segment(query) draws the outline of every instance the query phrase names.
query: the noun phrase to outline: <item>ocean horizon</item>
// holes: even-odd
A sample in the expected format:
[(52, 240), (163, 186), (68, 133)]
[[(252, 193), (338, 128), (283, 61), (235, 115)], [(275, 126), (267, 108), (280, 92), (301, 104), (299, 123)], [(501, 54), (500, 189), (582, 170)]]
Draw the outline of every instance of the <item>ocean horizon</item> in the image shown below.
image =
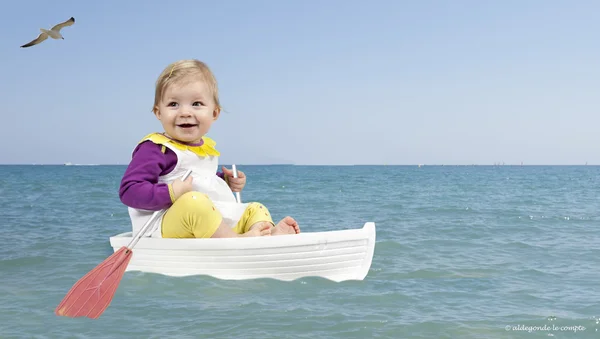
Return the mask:
[[(243, 163), (236, 163), (237, 166), (320, 166), (324, 167), (347, 166), (394, 166), (398, 167), (405, 166), (425, 166), (434, 167), (457, 166), (489, 166), (493, 167), (510, 166), (516, 167), (537, 166), (547, 167), (560, 166), (600, 166), (600, 164), (546, 164), (542, 163), (538, 164), (489, 164), (469, 164), (465, 163), (457, 164), (429, 164), (425, 163), (405, 164), (386, 164), (382, 163), (374, 164), (305, 164), (283, 163), (262, 163), (258, 164), (254, 163), (247, 164)], [(64, 163), (0, 163), (0, 166), (128, 166), (128, 163), (73, 163), (68, 162)], [(218, 166), (229, 166), (232, 164), (224, 163)]]

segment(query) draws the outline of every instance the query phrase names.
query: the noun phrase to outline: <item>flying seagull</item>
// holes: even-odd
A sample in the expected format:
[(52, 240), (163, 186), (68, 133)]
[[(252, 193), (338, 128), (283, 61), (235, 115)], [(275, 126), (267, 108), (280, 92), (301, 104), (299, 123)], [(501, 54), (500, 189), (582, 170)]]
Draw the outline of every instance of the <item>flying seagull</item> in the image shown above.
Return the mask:
[(60, 34), (60, 30), (64, 27), (70, 26), (75, 23), (75, 20), (72, 16), (71, 18), (61, 23), (56, 25), (49, 30), (42, 28), (40, 28), (41, 33), (39, 35), (36, 39), (24, 45), (20, 46), (22, 48), (33, 46), (42, 42), (49, 37), (56, 39), (64, 39), (64, 37)]

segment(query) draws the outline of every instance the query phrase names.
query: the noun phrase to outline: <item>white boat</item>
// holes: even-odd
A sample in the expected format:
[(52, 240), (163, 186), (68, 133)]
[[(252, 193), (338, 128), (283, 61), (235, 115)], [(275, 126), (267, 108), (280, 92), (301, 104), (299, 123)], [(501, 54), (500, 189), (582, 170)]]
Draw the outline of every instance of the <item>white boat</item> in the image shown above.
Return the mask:
[[(376, 237), (376, 230), (374, 222), (366, 222), (362, 228), (319, 232), (303, 232), (299, 234), (262, 237), (240, 238), (177, 239), (142, 237), (134, 248), (131, 260), (127, 267), (126, 271), (139, 271), (174, 276), (206, 275), (221, 279), (232, 280), (267, 278), (289, 281), (305, 277), (321, 277), (337, 282), (349, 280), (364, 280), (370, 269), (374, 252)], [(115, 252), (123, 246), (127, 246), (132, 239), (132, 231), (110, 237), (110, 243)]]

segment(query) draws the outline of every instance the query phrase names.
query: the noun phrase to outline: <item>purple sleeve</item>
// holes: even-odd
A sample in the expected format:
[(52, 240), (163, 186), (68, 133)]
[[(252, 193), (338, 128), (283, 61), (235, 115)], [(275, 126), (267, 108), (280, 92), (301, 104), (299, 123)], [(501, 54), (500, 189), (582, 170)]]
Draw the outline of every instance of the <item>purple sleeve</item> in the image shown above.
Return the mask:
[(154, 144), (151, 140), (139, 144), (133, 152), (131, 161), (127, 168), (120, 185), (119, 194), (121, 202), (129, 207), (147, 210), (158, 210), (170, 207), (172, 204), (167, 184), (162, 183), (158, 183), (159, 176), (166, 174), (172, 171), (177, 162), (177, 155), (167, 148), (165, 155), (161, 151), (161, 145)]
[(225, 180), (224, 175), (225, 174), (221, 171), (218, 171), (216, 174), (217, 176), (224, 180)]

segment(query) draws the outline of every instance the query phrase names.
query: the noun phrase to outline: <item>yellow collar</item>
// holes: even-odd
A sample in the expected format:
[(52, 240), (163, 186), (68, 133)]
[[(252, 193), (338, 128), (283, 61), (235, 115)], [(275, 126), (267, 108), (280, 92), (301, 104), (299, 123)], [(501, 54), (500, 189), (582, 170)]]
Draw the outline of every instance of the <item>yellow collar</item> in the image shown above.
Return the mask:
[(168, 143), (173, 146), (180, 150), (184, 151), (188, 150), (199, 156), (203, 157), (208, 156), (218, 156), (221, 154), (215, 148), (216, 142), (210, 138), (206, 136), (202, 137), (203, 143), (201, 146), (189, 145), (182, 143), (168, 137), (163, 134), (159, 133), (151, 133), (143, 138), (141, 142), (148, 140), (150, 140), (156, 144), (164, 145)]

